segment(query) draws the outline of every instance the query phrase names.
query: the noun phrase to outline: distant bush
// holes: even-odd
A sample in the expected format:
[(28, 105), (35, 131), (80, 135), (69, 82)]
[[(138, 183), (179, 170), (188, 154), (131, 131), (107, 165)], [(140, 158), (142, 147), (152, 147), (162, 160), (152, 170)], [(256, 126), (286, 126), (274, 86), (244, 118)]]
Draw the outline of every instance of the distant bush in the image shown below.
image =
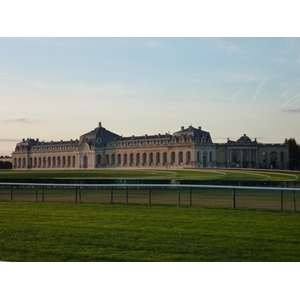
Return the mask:
[(7, 161), (3, 162), (5, 161), (0, 161), (0, 169), (12, 169), (12, 163)]

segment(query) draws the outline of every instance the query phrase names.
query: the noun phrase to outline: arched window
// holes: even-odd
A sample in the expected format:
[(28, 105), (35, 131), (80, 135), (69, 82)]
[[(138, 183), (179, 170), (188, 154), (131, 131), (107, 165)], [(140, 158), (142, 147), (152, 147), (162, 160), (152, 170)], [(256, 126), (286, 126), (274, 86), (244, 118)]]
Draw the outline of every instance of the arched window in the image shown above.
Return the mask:
[(239, 162), (239, 151), (235, 150), (232, 152), (232, 162), (237, 163)]
[(163, 154), (163, 164), (166, 165), (167, 163), (167, 154), (165, 151)]
[(117, 159), (117, 164), (120, 165), (121, 165), (121, 154), (118, 154)]
[(143, 164), (145, 164), (147, 160), (146, 157), (146, 153), (143, 153)]
[(263, 161), (265, 163), (267, 163), (268, 158), (268, 154), (265, 150), (262, 155)]
[(97, 164), (100, 165), (102, 164), (102, 157), (99, 153), (97, 156)]
[(183, 152), (180, 151), (178, 155), (178, 163), (181, 164), (183, 163)]
[(42, 160), (40, 156), (38, 159), (38, 167), (41, 167), (42, 163)]
[(150, 153), (149, 156), (149, 163), (152, 164), (153, 164), (153, 153)]
[(172, 152), (171, 155), (171, 164), (175, 164), (175, 152)]
[(136, 163), (137, 165), (140, 164), (140, 155), (138, 152), (136, 155)]
[(186, 165), (189, 165), (190, 163), (191, 157), (191, 153), (189, 150), (186, 154)]
[(65, 167), (66, 161), (65, 156), (63, 156), (62, 159), (62, 167)]
[(277, 166), (277, 162), (278, 156), (277, 152), (274, 151), (270, 153), (270, 163), (272, 168), (276, 168)]
[(32, 166), (32, 158), (29, 159), (29, 163), (28, 167), (31, 168)]
[(61, 167), (61, 158), (59, 157), (57, 157), (57, 167)]
[(109, 165), (109, 155), (107, 153), (106, 158), (106, 165)]
[(75, 159), (76, 161), (75, 156), (73, 156), (72, 161), (72, 167), (75, 167)]
[(197, 162), (200, 162), (201, 158), (201, 153), (199, 150), (197, 153)]
[[(52, 159), (52, 166), (55, 167), (56, 165), (56, 159), (54, 156)], [(36, 158), (34, 159), (36, 160)], [(36, 161), (35, 162), (36, 165)]]
[(71, 158), (69, 155), (67, 158), (67, 167), (70, 167), (71, 165)]
[(132, 165), (133, 164), (134, 156), (131, 152), (130, 157), (130, 165)]
[(285, 161), (285, 154), (286, 153), (282, 152), (280, 154), (280, 159), (281, 163), (284, 163)]
[(51, 159), (52, 158), (48, 157), (48, 167), (52, 166), (51, 165)]
[(84, 157), (84, 163), (83, 167), (86, 168), (88, 168), (88, 157), (86, 154)]
[(115, 154), (112, 154), (111, 159), (112, 166), (113, 165), (115, 165)]
[(160, 164), (160, 153), (156, 153), (156, 164)]
[(213, 160), (213, 153), (214, 152), (210, 151), (209, 156), (209, 161), (212, 162)]
[(26, 158), (23, 158), (23, 168), (27, 167), (26, 166)]
[(124, 166), (127, 165), (127, 154), (124, 154), (123, 157), (123, 164)]
[(205, 150), (203, 153), (203, 167), (207, 167), (207, 158), (208, 154)]

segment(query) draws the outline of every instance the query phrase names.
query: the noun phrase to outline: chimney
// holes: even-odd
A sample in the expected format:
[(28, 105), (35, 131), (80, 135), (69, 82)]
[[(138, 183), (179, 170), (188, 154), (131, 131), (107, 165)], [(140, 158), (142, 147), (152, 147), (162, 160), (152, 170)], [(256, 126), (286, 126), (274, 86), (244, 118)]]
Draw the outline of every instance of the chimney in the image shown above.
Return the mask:
[(184, 131), (184, 126), (181, 126), (181, 131)]
[(202, 127), (200, 126), (199, 125), (198, 130), (202, 130)]

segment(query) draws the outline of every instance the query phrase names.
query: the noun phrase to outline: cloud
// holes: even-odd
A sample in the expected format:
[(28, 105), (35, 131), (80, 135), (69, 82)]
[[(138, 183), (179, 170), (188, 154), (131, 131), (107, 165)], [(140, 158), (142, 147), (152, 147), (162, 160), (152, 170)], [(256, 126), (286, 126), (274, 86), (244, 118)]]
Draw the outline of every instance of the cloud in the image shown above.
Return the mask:
[(232, 95), (231, 100), (234, 104), (238, 99), (238, 96), (242, 93), (239, 91), (237, 92), (236, 93)]
[(34, 120), (23, 118), (19, 118), (17, 119), (8, 119), (0, 120), (1, 123), (16, 123), (31, 124), (39, 122), (40, 121)]
[(296, 99), (296, 101), (294, 102), (296, 102), (300, 101), (300, 94), (299, 94), (295, 96), (286, 101), (283, 105), (281, 105), (280, 109), (281, 107), (281, 109), (287, 105), (291, 102)]
[(232, 52), (240, 51), (240, 48), (238, 46), (232, 45), (227, 45), (223, 44), (219, 39), (217, 42), (217, 46), (222, 50)]
[(297, 108), (293, 109), (281, 109), (281, 111), (288, 113), (300, 113), (300, 108)]
[(252, 100), (250, 101), (253, 102), (254, 102), (258, 95), (261, 91), (264, 85), (265, 85), (269, 78), (265, 78), (261, 80), (258, 86), (255, 94)]
[(61, 78), (43, 78), (41, 77), (33, 78), (27, 77), (29, 78), (23, 77), (0, 77), (0, 80), (46, 80), (59, 79)]
[(21, 140), (17, 139), (3, 138), (1, 140), (0, 138), (0, 142), (21, 142), (19, 141)]
[(286, 99), (288, 94), (289, 94), (290, 90), (286, 89), (288, 90), (284, 90), (279, 98), (278, 98), (274, 101), (279, 101), (283, 99)]

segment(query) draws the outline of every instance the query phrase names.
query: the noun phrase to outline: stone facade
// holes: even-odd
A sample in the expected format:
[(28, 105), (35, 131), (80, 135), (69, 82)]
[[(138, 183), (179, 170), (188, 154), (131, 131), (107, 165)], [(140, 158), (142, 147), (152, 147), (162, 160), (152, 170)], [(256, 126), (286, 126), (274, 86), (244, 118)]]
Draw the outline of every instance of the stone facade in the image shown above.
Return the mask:
[(289, 160), (288, 145), (282, 144), (262, 144), (252, 140), (245, 135), (236, 141), (227, 140), (227, 143), (221, 144), (213, 143), (209, 132), (203, 131), (201, 127), (195, 128), (191, 126), (187, 128), (181, 127), (181, 130), (172, 134), (162, 134), (124, 137), (106, 130), (100, 123), (98, 127), (82, 136), (77, 140), (54, 142), (41, 142), (37, 139), (27, 139), (17, 144), (15, 150), (12, 154), (13, 169), (86, 169), (109, 168), (202, 168), (229, 167), (256, 168), (270, 168), (287, 169)]
[(0, 156), (0, 161), (5, 162), (10, 162), (11, 164), (12, 160), (12, 157), (6, 156)]

